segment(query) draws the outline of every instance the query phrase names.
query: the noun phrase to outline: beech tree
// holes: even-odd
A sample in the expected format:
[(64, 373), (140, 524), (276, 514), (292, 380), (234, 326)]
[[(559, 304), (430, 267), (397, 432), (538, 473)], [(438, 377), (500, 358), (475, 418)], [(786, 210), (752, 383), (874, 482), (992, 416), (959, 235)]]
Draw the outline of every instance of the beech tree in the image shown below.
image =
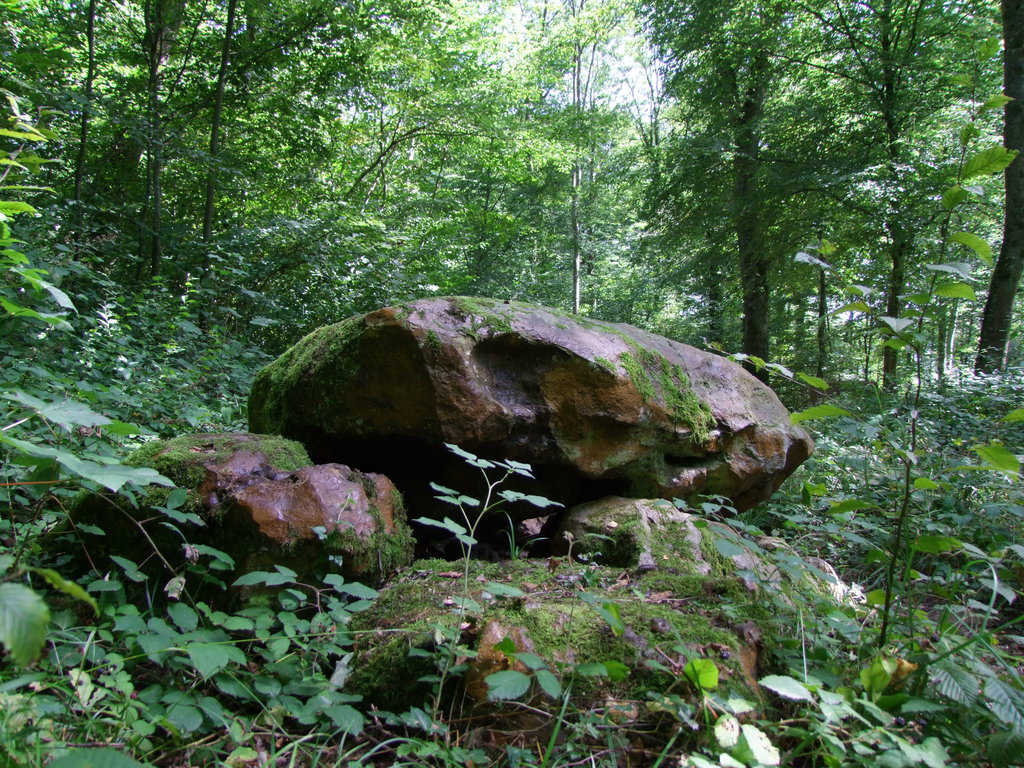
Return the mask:
[(1002, 245), (992, 275), (982, 319), (975, 367), (977, 371), (989, 373), (1001, 370), (1007, 363), (1007, 350), (1011, 336), (1013, 307), (1024, 268), (1024, 180), (1024, 72), (1024, 4), (1019, 0), (1003, 0), (1001, 8), (1004, 42), (1004, 94), (1011, 99), (1005, 106), (1004, 121), (1004, 147), (1019, 154), (1005, 171), (1005, 201)]

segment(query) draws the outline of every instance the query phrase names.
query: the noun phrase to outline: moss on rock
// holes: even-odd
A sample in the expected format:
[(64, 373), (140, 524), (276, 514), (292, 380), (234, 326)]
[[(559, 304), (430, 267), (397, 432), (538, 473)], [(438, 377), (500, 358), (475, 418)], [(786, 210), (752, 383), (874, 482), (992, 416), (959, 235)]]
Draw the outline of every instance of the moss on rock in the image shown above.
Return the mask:
[[(572, 680), (574, 695), (593, 700), (618, 699), (643, 700), (648, 691), (676, 687), (683, 667), (692, 657), (713, 657), (729, 687), (748, 694), (751, 686), (737, 660), (742, 642), (725, 613), (720, 592), (696, 589), (694, 580), (674, 578), (666, 570), (625, 576), (621, 569), (559, 561), (554, 568), (547, 562), (522, 560), (499, 563), (473, 563), (468, 582), (446, 561), (417, 561), (385, 589), (370, 609), (353, 617), (351, 627), (356, 633), (356, 659), (346, 692), (361, 694), (376, 705), (392, 710), (421, 700), (428, 690), (419, 679), (438, 673), (438, 669), (468, 658), (472, 677), (473, 656), (491, 651), (477, 645), (485, 627), (501, 626), (523, 646), (516, 649), (537, 655), (565, 684)], [(625, 679), (580, 675), (576, 670), (580, 664), (618, 662), (630, 670)], [(582, 592), (591, 603), (614, 604), (623, 624), (614, 630), (596, 609), (581, 598)], [(457, 626), (463, 627), (456, 648), (441, 642)], [(453, 680), (447, 692), (452, 695), (459, 684)], [(745, 593), (738, 590), (733, 596), (742, 601)], [(494, 582), (512, 589), (496, 589)]]
[(238, 451), (243, 450), (263, 454), (271, 465), (283, 471), (292, 471), (312, 464), (306, 450), (300, 443), (277, 436), (245, 433), (213, 433), (205, 434), (185, 435), (170, 439), (153, 441), (142, 446), (127, 457), (124, 463), (133, 466), (143, 466), (153, 468), (180, 486), (189, 489), (197, 489), (206, 476), (205, 465), (221, 463)]

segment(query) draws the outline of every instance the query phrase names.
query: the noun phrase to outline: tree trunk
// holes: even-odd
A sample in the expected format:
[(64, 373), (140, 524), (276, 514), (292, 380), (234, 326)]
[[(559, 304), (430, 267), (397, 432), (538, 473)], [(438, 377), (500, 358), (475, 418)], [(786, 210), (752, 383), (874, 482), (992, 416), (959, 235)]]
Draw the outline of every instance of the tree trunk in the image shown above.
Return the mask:
[[(95, 42), (95, 28), (98, 0), (89, 0), (87, 11), (87, 44), (88, 58), (87, 71), (84, 87), (84, 98), (80, 126), (80, 142), (76, 158), (74, 184), (74, 197), (79, 241), (84, 227), (83, 190), (85, 163), (87, 155), (92, 104), (93, 88), (96, 71)], [(74, 259), (79, 259), (79, 251), (76, 246)]]
[[(733, 192), (734, 226), (738, 251), (743, 305), (743, 331), (742, 352), (765, 360), (769, 360), (769, 290), (768, 281), (769, 261), (765, 250), (761, 231), (758, 181), (760, 132), (759, 125), (764, 99), (764, 80), (768, 63), (766, 51), (759, 51), (751, 68), (750, 81), (742, 93), (737, 93), (739, 109), (734, 126), (735, 155), (733, 160), (734, 186)], [(747, 363), (746, 368), (764, 382), (769, 376), (766, 369)], [(730, 73), (732, 80), (736, 82), (736, 73)]]
[[(570, 217), (572, 248), (572, 310), (574, 314), (579, 314), (581, 306), (582, 257), (580, 217), (580, 190), (582, 183), (582, 172), (580, 155), (582, 154), (582, 113), (584, 100), (582, 62), (583, 56), (583, 45), (576, 41), (573, 46), (572, 69), (572, 84), (573, 146), (575, 154), (571, 178), (571, 189)], [(573, 3), (569, 4), (575, 17), (582, 11), (585, 0), (581, 0), (578, 9)]]
[(144, 8), (145, 32), (143, 43), (147, 57), (148, 75), (148, 127), (147, 146), (149, 177), (148, 185), (150, 193), (148, 245), (149, 275), (154, 278), (160, 274), (162, 260), (162, 217), (163, 213), (162, 178), (165, 139), (161, 95), (164, 69), (169, 61), (174, 41), (181, 24), (186, 0), (148, 0)]
[(827, 340), (828, 325), (827, 294), (826, 271), (824, 267), (819, 267), (819, 280), (817, 302), (816, 347), (816, 377), (824, 379), (828, 353)]
[[(725, 345), (725, 329), (724, 288), (723, 283), (725, 278), (716, 263), (708, 266), (706, 275), (707, 283), (705, 293), (707, 300), (706, 306), (708, 337), (706, 341), (710, 344)], [(711, 236), (709, 232), (708, 237), (710, 242)]]
[(1002, 17), (1005, 44), (1004, 61), (1004, 93), (1014, 99), (1005, 106), (1004, 129), (1004, 144), (1008, 149), (1018, 151), (1018, 155), (1005, 172), (1005, 205), (1003, 242), (992, 276), (983, 314), (975, 370), (982, 373), (997, 372), (1005, 366), (1009, 342), (1014, 300), (1019, 286), (1024, 266), (1024, 154), (1024, 0), (1002, 0)]
[(936, 337), (936, 341), (935, 345), (936, 351), (935, 368), (938, 387), (941, 391), (945, 383), (945, 377), (948, 364), (947, 361), (947, 353), (949, 346), (949, 314), (945, 307), (939, 309), (939, 315), (937, 320)]
[[(895, 318), (900, 316), (902, 309), (901, 297), (905, 286), (906, 260), (911, 245), (901, 217), (902, 202), (899, 198), (902, 125), (900, 108), (898, 104), (898, 87), (899, 69), (894, 59), (898, 52), (894, 38), (899, 36), (891, 27), (892, 3), (886, 0), (880, 18), (881, 81), (879, 87), (880, 110), (886, 133), (886, 156), (892, 189), (884, 224), (889, 241), (890, 269), (886, 293), (886, 315)], [(883, 350), (882, 383), (884, 389), (895, 387), (898, 363), (898, 350), (884, 345)]]
[(211, 256), (209, 245), (212, 238), (215, 207), (215, 192), (217, 173), (217, 165), (221, 144), (220, 136), (225, 88), (230, 60), (230, 55), (237, 4), (237, 0), (229, 0), (225, 33), (221, 54), (211, 125), (209, 163), (206, 185), (202, 239), (206, 247), (202, 268), (203, 279), (207, 278), (211, 265)]

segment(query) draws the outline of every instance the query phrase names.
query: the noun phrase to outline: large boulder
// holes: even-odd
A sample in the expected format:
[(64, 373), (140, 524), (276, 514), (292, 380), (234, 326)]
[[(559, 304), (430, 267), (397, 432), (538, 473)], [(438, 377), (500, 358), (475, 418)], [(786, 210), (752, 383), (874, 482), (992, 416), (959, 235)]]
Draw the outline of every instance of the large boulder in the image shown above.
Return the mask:
[(589, 320), (542, 307), (484, 299), (438, 298), (383, 309), (319, 329), (305, 338), (257, 375), (249, 403), (250, 426), (255, 431), (278, 434), (303, 442), (317, 462), (337, 461), (388, 474), (405, 493), (426, 487), (429, 480), (447, 480), (455, 458), (443, 447), (448, 442), (485, 457), (513, 459), (533, 465), (539, 483), (528, 488), (570, 506), (612, 494), (641, 498), (687, 498), (699, 493), (724, 495), (741, 511), (767, 498), (814, 449), (805, 431), (790, 424), (788, 412), (770, 389), (729, 360), (630, 326)]

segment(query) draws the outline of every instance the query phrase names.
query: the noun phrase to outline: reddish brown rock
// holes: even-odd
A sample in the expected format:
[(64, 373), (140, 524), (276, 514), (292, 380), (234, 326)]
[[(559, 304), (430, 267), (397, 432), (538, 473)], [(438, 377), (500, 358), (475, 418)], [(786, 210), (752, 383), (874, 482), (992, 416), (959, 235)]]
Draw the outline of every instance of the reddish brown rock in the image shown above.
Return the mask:
[[(442, 448), (449, 442), (482, 456), (513, 459), (533, 465), (539, 481), (526, 489), (570, 505), (613, 494), (643, 498), (722, 494), (742, 511), (767, 498), (814, 449), (805, 431), (790, 424), (788, 412), (769, 388), (726, 359), (629, 326), (586, 320), (541, 307), (481, 299), (449, 298), (424, 300), (371, 313), (313, 332), (258, 375), (248, 406), (251, 428), (302, 441), (317, 462), (338, 461), (389, 475), (406, 493), (427, 487), (428, 480), (447, 481), (459, 461)], [(470, 493), (476, 487), (451, 485)]]
[(263, 560), (273, 564), (282, 562), (282, 553), (288, 553), (286, 560), (316, 558), (316, 550), (329, 552), (341, 565), (342, 573), (356, 579), (387, 560), (386, 570), (411, 561), (411, 537), (405, 527), (401, 496), (388, 478), (378, 474), (363, 474), (339, 463), (303, 467), (290, 473), (274, 469), (262, 454), (240, 451), (219, 464), (208, 464), (206, 478), (200, 488), (200, 496), (211, 513), (224, 516), (221, 525), (252, 541), (243, 556), (242, 571), (255, 570)]
[[(196, 544), (221, 551), (233, 559), (233, 568), (220, 559), (214, 566), (226, 585), (242, 574), (281, 565), (296, 572), (304, 580), (325, 572), (340, 572), (351, 578), (376, 583), (412, 559), (413, 543), (399, 492), (386, 476), (362, 473), (339, 464), (313, 465), (300, 445), (280, 438), (242, 433), (190, 435), (147, 444), (128, 459), (134, 465), (157, 467), (189, 493), (169, 517), (163, 510), (169, 493), (161, 488), (140, 504), (125, 504), (121, 498), (83, 494), (72, 511), (72, 520), (84, 529), (103, 532), (83, 542), (93, 561), (99, 562), (105, 554), (132, 555), (158, 578), (179, 571), (183, 559), (196, 563), (200, 554)], [(202, 522), (188, 526), (186, 518)]]

